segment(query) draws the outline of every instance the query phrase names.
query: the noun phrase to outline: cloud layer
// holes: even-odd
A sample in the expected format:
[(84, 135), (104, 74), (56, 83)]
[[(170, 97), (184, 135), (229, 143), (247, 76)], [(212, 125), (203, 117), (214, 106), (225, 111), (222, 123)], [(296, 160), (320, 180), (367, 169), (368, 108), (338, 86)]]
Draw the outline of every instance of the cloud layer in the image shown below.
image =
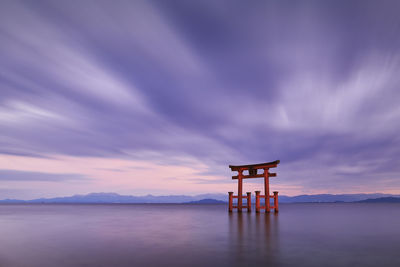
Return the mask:
[(68, 173), (62, 174), (56, 173), (54, 174), (42, 172), (19, 171), (13, 170), (5, 170), (3, 168), (0, 172), (0, 181), (41, 181), (60, 182), (64, 181), (85, 180), (89, 178), (83, 176), (79, 174), (74, 174)]
[(254, 163), (280, 159), (282, 163), (276, 181), (277, 185), (302, 192), (385, 191), (399, 194), (400, 124), (400, 22), (398, 1), (343, 1), (261, 2), (257, 3), (206, 1), (195, 2), (179, 1), (88, 1), (77, 4), (66, 2), (1, 1), (0, 7), (0, 154), (27, 157), (50, 158), (56, 155), (149, 161), (162, 165), (191, 166), (193, 160), (207, 165), (205, 181), (193, 176), (193, 187), (210, 179), (210, 187), (229, 178), (228, 164)]

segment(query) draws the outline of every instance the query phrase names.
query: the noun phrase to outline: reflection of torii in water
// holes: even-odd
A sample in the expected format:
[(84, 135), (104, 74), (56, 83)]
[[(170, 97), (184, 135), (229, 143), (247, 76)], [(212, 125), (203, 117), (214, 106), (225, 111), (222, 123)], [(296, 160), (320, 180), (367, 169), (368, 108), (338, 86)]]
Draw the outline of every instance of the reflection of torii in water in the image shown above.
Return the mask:
[[(238, 196), (233, 196), (233, 192), (229, 192), (229, 211), (232, 212), (233, 208), (237, 208), (238, 212), (242, 212), (242, 208), (246, 208), (249, 213), (251, 210), (251, 193), (247, 191), (247, 196), (243, 196), (242, 188), (243, 184), (243, 179), (252, 178), (260, 178), (264, 177), (264, 195), (260, 195), (260, 191), (255, 191), (256, 197), (256, 212), (260, 212), (261, 209), (265, 209), (266, 212), (270, 212), (270, 209), (274, 209), (278, 213), (278, 192), (275, 190), (274, 195), (270, 195), (269, 190), (269, 177), (277, 177), (276, 173), (269, 173), (269, 168), (275, 168), (281, 162), (277, 159), (276, 161), (264, 163), (247, 165), (237, 165), (239, 166), (229, 165), (229, 166), (232, 171), (237, 171), (238, 175), (232, 177), (232, 179), (238, 179)], [(260, 206), (260, 198), (265, 198), (265, 206)], [(233, 198), (238, 198), (237, 206), (233, 206)], [(242, 202), (243, 198), (247, 199), (247, 205), (243, 207)], [(272, 207), (270, 204), (270, 198), (274, 198), (274, 204)], [(265, 171), (261, 174), (258, 174), (258, 169), (262, 169)], [(243, 171), (247, 170), (248, 174), (244, 176)]]

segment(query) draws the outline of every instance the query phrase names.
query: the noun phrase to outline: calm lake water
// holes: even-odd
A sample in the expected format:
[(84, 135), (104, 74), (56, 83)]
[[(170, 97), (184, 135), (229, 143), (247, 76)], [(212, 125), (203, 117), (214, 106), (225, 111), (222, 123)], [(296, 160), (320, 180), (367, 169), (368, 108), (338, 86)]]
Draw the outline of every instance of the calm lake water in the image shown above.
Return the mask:
[(227, 205), (0, 205), (0, 267), (44, 266), (205, 266), (247, 266), (251, 265), (282, 266), (400, 266), (400, 204), (280, 204), (280, 214), (227, 213)]

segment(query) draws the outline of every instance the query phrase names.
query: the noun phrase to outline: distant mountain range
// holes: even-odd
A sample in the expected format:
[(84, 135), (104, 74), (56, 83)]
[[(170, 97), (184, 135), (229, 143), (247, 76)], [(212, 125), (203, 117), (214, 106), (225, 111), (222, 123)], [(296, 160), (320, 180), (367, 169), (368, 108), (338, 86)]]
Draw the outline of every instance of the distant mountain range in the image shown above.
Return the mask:
[(307, 195), (303, 195), (295, 196), (291, 197), (282, 195), (283, 196), (279, 196), (279, 201), (282, 203), (293, 203), (326, 202), (358, 202), (363, 201), (369, 199), (374, 199), (392, 197), (400, 197), (400, 195), (384, 194), (378, 193), (373, 194), (327, 194)]
[(369, 199), (358, 201), (360, 203), (400, 203), (400, 197), (380, 197), (382, 198), (370, 199)]
[(203, 200), (206, 199), (212, 199), (218, 201), (227, 201), (227, 196), (223, 194), (204, 194), (193, 196), (180, 195), (158, 196), (151, 195), (141, 196), (120, 195), (116, 193), (91, 193), (86, 195), (77, 195), (66, 197), (46, 198), (42, 198), (30, 200), (6, 199), (0, 201), (0, 203), (139, 203), (185, 203)]
[[(120, 195), (116, 193), (92, 193), (85, 195), (76, 195), (67, 197), (43, 198), (28, 200), (8, 199), (0, 200), (0, 203), (138, 203), (177, 203), (200, 204), (210, 204), (223, 203), (228, 201), (228, 194), (202, 194), (194, 196), (179, 195), (159, 196), (148, 195), (144, 196), (140, 196)], [(283, 195), (279, 196), (279, 203), (321, 203), (344, 202), (400, 202), (400, 195), (378, 194), (341, 194), (337, 195), (329, 194), (307, 195), (301, 195), (292, 197)], [(254, 195), (253, 197), (253, 204), (254, 202)]]

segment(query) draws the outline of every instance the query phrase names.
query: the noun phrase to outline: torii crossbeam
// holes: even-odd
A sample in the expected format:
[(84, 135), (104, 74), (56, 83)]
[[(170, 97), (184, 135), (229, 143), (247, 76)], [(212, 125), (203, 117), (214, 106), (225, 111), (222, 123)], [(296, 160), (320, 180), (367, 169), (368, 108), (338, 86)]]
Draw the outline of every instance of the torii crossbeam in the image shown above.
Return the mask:
[[(265, 209), (265, 212), (270, 212), (270, 209), (274, 209), (278, 213), (278, 191), (273, 191), (274, 195), (270, 195), (269, 188), (269, 177), (277, 177), (276, 173), (269, 173), (269, 168), (275, 168), (281, 162), (277, 159), (276, 161), (264, 163), (257, 164), (243, 165), (229, 165), (229, 168), (233, 171), (237, 171), (238, 175), (231, 177), (238, 180), (238, 195), (234, 197), (233, 192), (229, 192), (229, 212), (233, 212), (233, 208), (237, 208), (238, 212), (241, 212), (243, 208), (247, 208), (248, 213), (251, 211), (251, 192), (247, 192), (247, 196), (243, 196), (242, 188), (243, 186), (243, 179), (254, 178), (260, 178), (264, 177), (264, 195), (260, 195), (260, 191), (255, 191), (256, 197), (256, 212), (260, 212), (261, 209)], [(265, 206), (260, 206), (260, 198), (265, 198)], [(233, 206), (233, 198), (238, 198), (237, 206)], [(243, 198), (247, 199), (247, 205), (243, 207)], [(272, 207), (270, 203), (270, 198), (274, 198), (274, 204)], [(263, 173), (258, 173), (259, 168), (263, 170)], [(248, 171), (248, 174), (244, 174), (243, 171)]]

